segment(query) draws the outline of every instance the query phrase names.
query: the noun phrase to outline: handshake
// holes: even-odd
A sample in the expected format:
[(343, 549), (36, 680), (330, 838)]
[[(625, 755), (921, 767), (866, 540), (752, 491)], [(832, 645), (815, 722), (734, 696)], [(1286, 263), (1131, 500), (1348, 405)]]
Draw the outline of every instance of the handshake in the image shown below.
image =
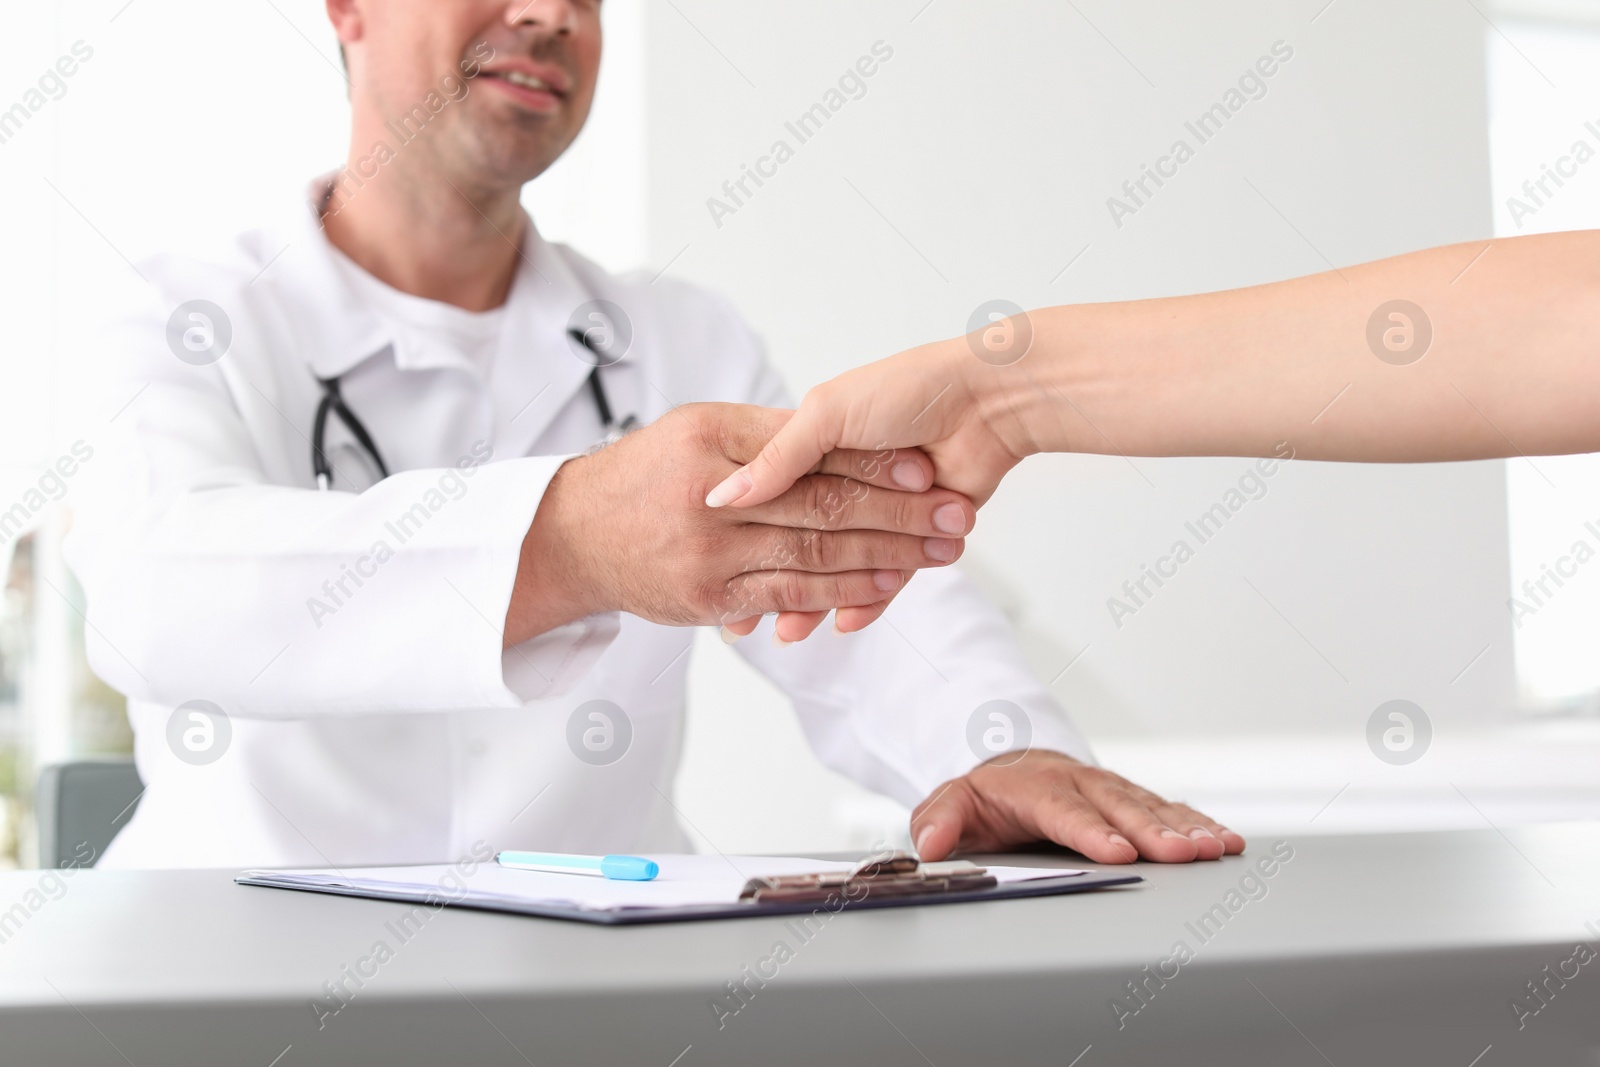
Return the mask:
[(1023, 333), (1033, 338), (1033, 358), (992, 361), (974, 355), (992, 348), (984, 332), (914, 348), (813, 388), (797, 412), (730, 404), (688, 404), (597, 453), (564, 464), (550, 484), (526, 537), (504, 631), (508, 647), (591, 614), (616, 610), (668, 625), (719, 624), (730, 642), (753, 631), (764, 614), (777, 614), (774, 635), (780, 646), (806, 638), (833, 612), (836, 632), (852, 633), (874, 622), (918, 569), (945, 566), (960, 558), (977, 513), (1006, 473), (1027, 455), (1044, 450), (1096, 451), (1100, 440), (1073, 432), (1081, 425), (1060, 411), (1072, 367), (1051, 335), (1058, 316), (1049, 310), (989, 324), (1004, 339)]
[(507, 616), (507, 647), (591, 614), (616, 610), (668, 625), (720, 624), (728, 641), (751, 632), (765, 613), (780, 613), (782, 644), (811, 634), (831, 610), (839, 632), (858, 630), (875, 620), (918, 568), (946, 566), (960, 557), (977, 512), (968, 495), (935, 486), (933, 461), (920, 449), (830, 449), (766, 502), (744, 508), (712, 508), (706, 501), (713, 488), (752, 462), (794, 413), (740, 404), (687, 404), (598, 452), (566, 462), (551, 481), (522, 545), (522, 559)]

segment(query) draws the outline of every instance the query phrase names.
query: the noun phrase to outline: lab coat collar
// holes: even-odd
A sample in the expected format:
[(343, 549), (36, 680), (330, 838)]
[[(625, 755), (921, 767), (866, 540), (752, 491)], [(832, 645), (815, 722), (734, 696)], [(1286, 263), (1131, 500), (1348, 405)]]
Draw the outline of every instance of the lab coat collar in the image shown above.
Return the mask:
[[(336, 253), (323, 228), (320, 209), (330, 187), (331, 175), (316, 179), (285, 232), (286, 241), (276, 266), (269, 264), (262, 278), (283, 296), (282, 306), (294, 309), (290, 324), (306, 363), (319, 379), (339, 376), (374, 356), (391, 350), (398, 370), (418, 370), (450, 367), (477, 374), (485, 371), (448, 346), (415, 344), (391, 332), (351, 285), (335, 258)], [(535, 339), (547, 339), (550, 346), (565, 345), (566, 321), (571, 312), (591, 297), (592, 284), (581, 278), (557, 248), (543, 239), (529, 218), (516, 275), (507, 299), (507, 312), (498, 359), (525, 358)], [(579, 359), (555, 359), (549, 369), (553, 394), (568, 394), (584, 381), (588, 368)]]

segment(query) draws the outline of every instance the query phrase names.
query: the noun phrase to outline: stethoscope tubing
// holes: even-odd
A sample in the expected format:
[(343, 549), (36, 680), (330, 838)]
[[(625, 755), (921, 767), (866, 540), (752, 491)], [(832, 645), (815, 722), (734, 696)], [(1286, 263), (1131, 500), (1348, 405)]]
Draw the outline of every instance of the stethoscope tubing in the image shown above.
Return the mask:
[[(333, 471), (324, 451), (326, 428), (330, 414), (337, 416), (357, 442), (372, 458), (382, 478), (388, 477), (389, 471), (372, 436), (363, 423), (342, 397), (339, 376), (316, 379), (324, 391), (314, 418), (312, 445), (312, 467), (318, 490), (331, 489)], [(600, 377), (600, 367), (597, 363), (588, 375), (588, 385), (605, 433), (602, 444), (612, 443), (637, 426), (637, 419), (630, 415), (619, 426)], [(571, 329), (569, 335), (598, 357), (603, 357), (583, 331)]]

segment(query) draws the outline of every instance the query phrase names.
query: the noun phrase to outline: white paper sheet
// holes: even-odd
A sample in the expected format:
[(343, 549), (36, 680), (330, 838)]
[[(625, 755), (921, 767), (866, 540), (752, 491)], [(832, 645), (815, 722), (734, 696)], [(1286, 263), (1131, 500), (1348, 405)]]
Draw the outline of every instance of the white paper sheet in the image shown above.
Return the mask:
[[(664, 908), (737, 903), (743, 886), (751, 877), (789, 874), (849, 871), (854, 863), (790, 857), (654, 854), (647, 856), (660, 864), (660, 875), (650, 882), (616, 881), (589, 876), (503, 868), (490, 861), (464, 877), (456, 867), (443, 865), (378, 868), (318, 869), (246, 872), (246, 876), (271, 878), (275, 882), (309, 886), (338, 887), (381, 894), (398, 891), (410, 894), (432, 894), (442, 901), (470, 899), (525, 904), (550, 904), (592, 910), (615, 910), (629, 908)], [(992, 866), (985, 868), (1003, 884), (1031, 879), (1082, 875), (1085, 870)]]

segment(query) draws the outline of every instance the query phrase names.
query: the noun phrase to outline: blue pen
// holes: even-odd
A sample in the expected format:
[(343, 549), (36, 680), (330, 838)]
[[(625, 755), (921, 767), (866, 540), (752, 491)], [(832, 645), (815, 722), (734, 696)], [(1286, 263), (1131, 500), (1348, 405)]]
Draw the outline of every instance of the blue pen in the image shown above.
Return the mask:
[(656, 879), (659, 871), (658, 863), (641, 857), (621, 855), (596, 856), (515, 851), (502, 851), (497, 854), (498, 865), (514, 869), (598, 876), (614, 880), (645, 881)]

